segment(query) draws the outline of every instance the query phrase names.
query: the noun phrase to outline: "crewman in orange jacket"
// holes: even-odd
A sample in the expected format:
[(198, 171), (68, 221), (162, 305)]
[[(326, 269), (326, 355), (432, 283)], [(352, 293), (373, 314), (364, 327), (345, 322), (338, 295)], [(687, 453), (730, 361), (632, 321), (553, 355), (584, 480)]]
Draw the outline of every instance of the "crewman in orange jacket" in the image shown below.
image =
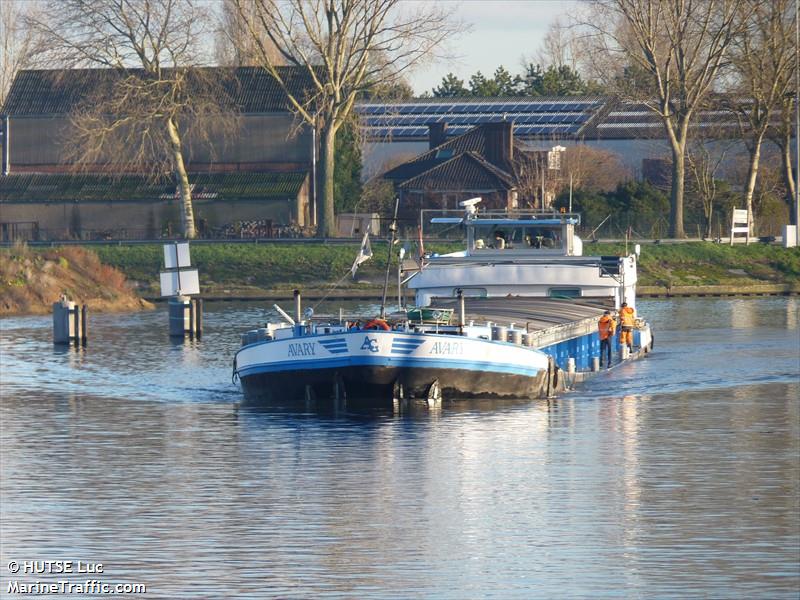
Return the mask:
[(606, 310), (599, 320), (598, 325), (598, 330), (600, 342), (600, 366), (603, 367), (603, 354), (606, 353), (607, 368), (611, 367), (611, 342), (616, 330), (616, 322), (612, 317), (610, 311)]
[(631, 307), (628, 306), (626, 302), (623, 302), (619, 311), (620, 329), (620, 347), (627, 344), (629, 350), (632, 350), (633, 334), (632, 332), (634, 327), (635, 317), (635, 310)]

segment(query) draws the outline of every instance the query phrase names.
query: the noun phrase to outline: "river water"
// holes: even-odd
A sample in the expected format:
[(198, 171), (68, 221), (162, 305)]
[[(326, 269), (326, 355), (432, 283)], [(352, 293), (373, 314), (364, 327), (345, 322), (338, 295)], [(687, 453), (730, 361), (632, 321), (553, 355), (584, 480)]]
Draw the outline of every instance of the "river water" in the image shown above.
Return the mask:
[[(396, 598), (797, 598), (800, 590), (800, 301), (796, 298), (754, 299), (692, 299), (640, 301), (639, 310), (656, 326), (655, 352), (645, 359), (602, 374), (580, 389), (552, 401), (446, 403), (441, 410), (411, 409), (401, 414), (245, 409), (229, 375), (239, 332), (263, 322), (267, 315), (257, 304), (207, 304), (204, 340), (173, 345), (166, 336), (167, 312), (93, 316), (88, 349), (53, 350), (49, 316), (1, 319), (0, 596), (15, 582), (86, 580), (146, 584), (145, 598), (375, 597)], [(100, 575), (12, 574), (10, 561), (62, 560), (104, 565)]]

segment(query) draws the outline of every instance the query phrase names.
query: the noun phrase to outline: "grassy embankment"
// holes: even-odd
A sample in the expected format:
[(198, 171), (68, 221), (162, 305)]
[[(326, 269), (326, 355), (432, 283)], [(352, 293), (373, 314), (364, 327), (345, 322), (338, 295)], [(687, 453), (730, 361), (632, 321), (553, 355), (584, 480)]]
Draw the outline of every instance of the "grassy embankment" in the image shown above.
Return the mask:
[[(794, 291), (800, 291), (800, 248), (784, 248), (776, 245), (758, 244), (732, 246), (707, 242), (643, 245), (639, 263), (639, 286), (666, 288), (713, 286), (740, 287), (744, 288), (769, 284), (793, 287)], [(584, 254), (623, 254), (625, 250), (624, 244), (589, 244), (584, 245)], [(632, 250), (633, 244), (627, 247)]]
[[(284, 290), (299, 287), (306, 289), (323, 289), (346, 274), (358, 250), (358, 245), (276, 244), (218, 244), (214, 245), (197, 245), (192, 248), (193, 262), (199, 267), (203, 292), (208, 295), (246, 295), (265, 290)], [(729, 246), (721, 244), (699, 243), (643, 245), (639, 268), (639, 285), (666, 288), (686, 286), (730, 286), (742, 288), (767, 284), (800, 286), (800, 248), (786, 249), (778, 246), (761, 244)], [(116, 267), (138, 283), (141, 293), (146, 296), (157, 296), (157, 274), (162, 258), (161, 245), (105, 246), (96, 249), (102, 261)], [(386, 244), (375, 243), (373, 247), (374, 257), (359, 268), (357, 282), (347, 277), (339, 287), (374, 288), (382, 287), (386, 258)], [(624, 244), (585, 244), (586, 255), (611, 255), (624, 253)], [(443, 252), (457, 249), (461, 245), (426, 245), (426, 249)]]
[(102, 263), (95, 253), (75, 246), (44, 249), (31, 249), (24, 245), (16, 245), (0, 250), (0, 314), (43, 314), (52, 311), (52, 304), (64, 294), (73, 301), (89, 305), (92, 310), (105, 311), (137, 310), (143, 308), (152, 308), (151, 304), (140, 299), (135, 291), (128, 283), (124, 274), (113, 267)]
[[(348, 273), (359, 249), (359, 244), (274, 243), (264, 244), (196, 244), (191, 249), (192, 263), (199, 269), (201, 288), (204, 295), (219, 296), (237, 296), (256, 295), (262, 291), (290, 290), (295, 288), (321, 290), (326, 289), (336, 281), (342, 280), (339, 287), (343, 289), (377, 289), (383, 285), (387, 256), (387, 243), (372, 242), (373, 258), (360, 266), (355, 281)], [(162, 245), (140, 245), (94, 247), (102, 262), (112, 265), (125, 273), (128, 278), (135, 281), (141, 294), (147, 297), (158, 296), (158, 273), (163, 261)], [(433, 244), (429, 249), (441, 252), (457, 249), (460, 245)]]
[[(0, 250), (0, 314), (50, 312), (52, 303), (64, 292), (73, 300), (90, 305), (93, 310), (130, 310), (145, 306), (136, 297), (159, 297), (158, 276), (163, 257), (161, 244), (97, 246), (88, 251), (79, 247), (29, 248), (22, 246)], [(358, 244), (271, 244), (197, 244), (192, 247), (193, 262), (199, 269), (204, 296), (254, 296), (300, 288), (308, 292), (326, 291), (333, 282), (342, 279), (339, 289), (374, 293), (382, 287), (386, 260), (386, 244), (373, 244), (374, 258), (362, 265), (354, 282), (347, 273), (358, 250)], [(658, 293), (665, 290), (698, 290), (727, 293), (754, 291), (800, 291), (800, 248), (786, 249), (772, 245), (731, 246), (709, 243), (643, 245), (639, 269), (640, 292)], [(585, 244), (585, 255), (610, 255), (624, 253), (623, 244)], [(433, 244), (425, 248), (441, 252), (457, 249), (461, 245)], [(389, 283), (394, 286), (394, 270)]]

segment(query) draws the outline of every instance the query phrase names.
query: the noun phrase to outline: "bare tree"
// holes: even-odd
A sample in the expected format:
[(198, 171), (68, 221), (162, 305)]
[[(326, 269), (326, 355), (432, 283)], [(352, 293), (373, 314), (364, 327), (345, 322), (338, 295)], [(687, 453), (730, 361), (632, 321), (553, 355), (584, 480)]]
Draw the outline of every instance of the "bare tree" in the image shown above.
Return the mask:
[(100, 162), (111, 170), (148, 171), (155, 174), (172, 173), (181, 198), (182, 229), (186, 239), (196, 236), (191, 191), (184, 158), (184, 140), (190, 127), (197, 126), (207, 117), (219, 119), (223, 94), (218, 84), (218, 74), (194, 67), (203, 63), (203, 50), (211, 29), (205, 7), (194, 0), (49, 0), (41, 18), (33, 22), (34, 27), (47, 41), (47, 47), (42, 49), (41, 56), (48, 64), (69, 67), (102, 66), (110, 69), (72, 116), (76, 151), (84, 165)]
[(241, 9), (248, 17), (243, 17), (236, 5), (234, 0), (221, 0), (219, 19), (219, 25), (215, 45), (215, 53), (217, 64), (228, 66), (258, 66), (260, 62), (260, 48), (263, 47), (268, 54), (272, 64), (279, 65), (285, 64), (279, 50), (264, 32), (260, 32), (261, 38), (257, 43), (248, 31), (247, 22), (257, 18), (256, 5), (248, 2), (242, 4)]
[(792, 86), (795, 63), (794, 30), (791, 15), (795, 4), (793, 0), (742, 0), (738, 17), (741, 21), (740, 33), (734, 38), (731, 47), (732, 66), (738, 84), (730, 103), (739, 119), (740, 133), (749, 151), (749, 165), (744, 187), (744, 201), (752, 222), (753, 210), (753, 196), (759, 171), (762, 143), (775, 114), (780, 110), (781, 104)]
[(17, 72), (21, 69), (30, 67), (33, 63), (35, 40), (26, 24), (25, 16), (33, 14), (36, 9), (35, 3), (30, 2), (24, 3), (19, 0), (1, 0), (0, 5), (0, 106), (1, 108)]
[(515, 149), (514, 160), (511, 165), (514, 179), (518, 193), (518, 202), (522, 207), (537, 208), (543, 208), (545, 200), (543, 187), (544, 175), (547, 165), (547, 156), (545, 151)]
[(700, 135), (692, 141), (687, 149), (687, 162), (691, 176), (690, 189), (695, 192), (702, 205), (704, 220), (704, 238), (712, 238), (712, 233), (714, 212), (720, 193), (718, 177), (730, 147), (734, 142), (722, 143), (721, 147), (714, 152), (711, 142), (715, 135)]
[(759, 172), (758, 184), (755, 189), (753, 199), (753, 209), (758, 219), (758, 235), (781, 235), (781, 226), (786, 224), (791, 207), (784, 204), (782, 196), (784, 189), (782, 167), (775, 161), (770, 160), (771, 156), (768, 152), (764, 157), (763, 164)]
[[(434, 52), (460, 27), (450, 21), (450, 12), (436, 5), (413, 5), (394, 0), (233, 0), (252, 40), (258, 49), (259, 63), (283, 88), (298, 118), (318, 131), (321, 145), (321, 167), (320, 172), (323, 206), (318, 232), (323, 236), (335, 236), (334, 197), (334, 156), (336, 135), (351, 113), (358, 97), (376, 87), (390, 85), (415, 66), (434, 57)], [(291, 92), (265, 40), (278, 49), (285, 64), (295, 67), (309, 77), (311, 89), (302, 97)]]
[[(793, 123), (795, 116), (795, 98), (787, 93), (780, 101), (778, 124), (768, 129), (768, 135), (780, 150), (781, 164), (781, 172), (789, 208), (791, 223), (800, 224), (800, 217), (797, 213), (796, 198), (796, 185), (793, 172), (792, 155), (792, 139), (794, 130)], [(794, 135), (800, 135), (800, 133), (794, 133)]]
[[(661, 119), (672, 153), (672, 170), (670, 232), (671, 237), (685, 237), (683, 218), (686, 149), (690, 134), (690, 124), (715, 83), (732, 40), (737, 33), (736, 16), (741, 0), (598, 0), (592, 7), (592, 16), (583, 23), (594, 43), (594, 50), (587, 55), (592, 59), (602, 61), (603, 69), (598, 73), (610, 87), (615, 87), (628, 98), (643, 103)], [(620, 65), (642, 73), (648, 85), (642, 86), (630, 85), (632, 79), (621, 72)]]
[(619, 155), (614, 152), (581, 144), (567, 148), (563, 163), (563, 179), (567, 185), (572, 178), (573, 188), (597, 191), (612, 191), (622, 182), (631, 179), (632, 174), (623, 164)]
[(575, 31), (556, 18), (549, 26), (536, 56), (536, 60), (525, 60), (523, 66), (534, 63), (546, 66), (552, 66), (556, 68), (568, 67), (574, 72), (578, 72), (578, 57), (581, 53), (580, 39), (575, 35)]

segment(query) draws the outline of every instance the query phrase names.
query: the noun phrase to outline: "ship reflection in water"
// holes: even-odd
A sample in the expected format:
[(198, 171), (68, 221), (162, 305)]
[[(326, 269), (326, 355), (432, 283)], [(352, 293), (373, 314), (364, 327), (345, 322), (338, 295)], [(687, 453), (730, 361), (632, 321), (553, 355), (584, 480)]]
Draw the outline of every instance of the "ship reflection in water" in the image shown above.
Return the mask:
[(598, 376), (583, 389), (549, 401), (463, 401), (432, 410), (412, 404), (401, 411), (239, 407), (228, 364), (238, 327), (245, 328), (264, 314), (255, 305), (208, 305), (203, 342), (172, 346), (166, 341), (166, 313), (94, 317), (90, 346), (84, 351), (53, 352), (46, 316), (2, 320), (1, 499), (2, 570), (9, 560), (78, 560), (104, 563), (104, 581), (145, 582), (149, 597), (503, 597), (796, 597), (800, 580), (800, 514), (798, 510), (800, 457), (797, 298), (649, 301), (645, 310), (658, 327), (655, 352), (647, 359)]

